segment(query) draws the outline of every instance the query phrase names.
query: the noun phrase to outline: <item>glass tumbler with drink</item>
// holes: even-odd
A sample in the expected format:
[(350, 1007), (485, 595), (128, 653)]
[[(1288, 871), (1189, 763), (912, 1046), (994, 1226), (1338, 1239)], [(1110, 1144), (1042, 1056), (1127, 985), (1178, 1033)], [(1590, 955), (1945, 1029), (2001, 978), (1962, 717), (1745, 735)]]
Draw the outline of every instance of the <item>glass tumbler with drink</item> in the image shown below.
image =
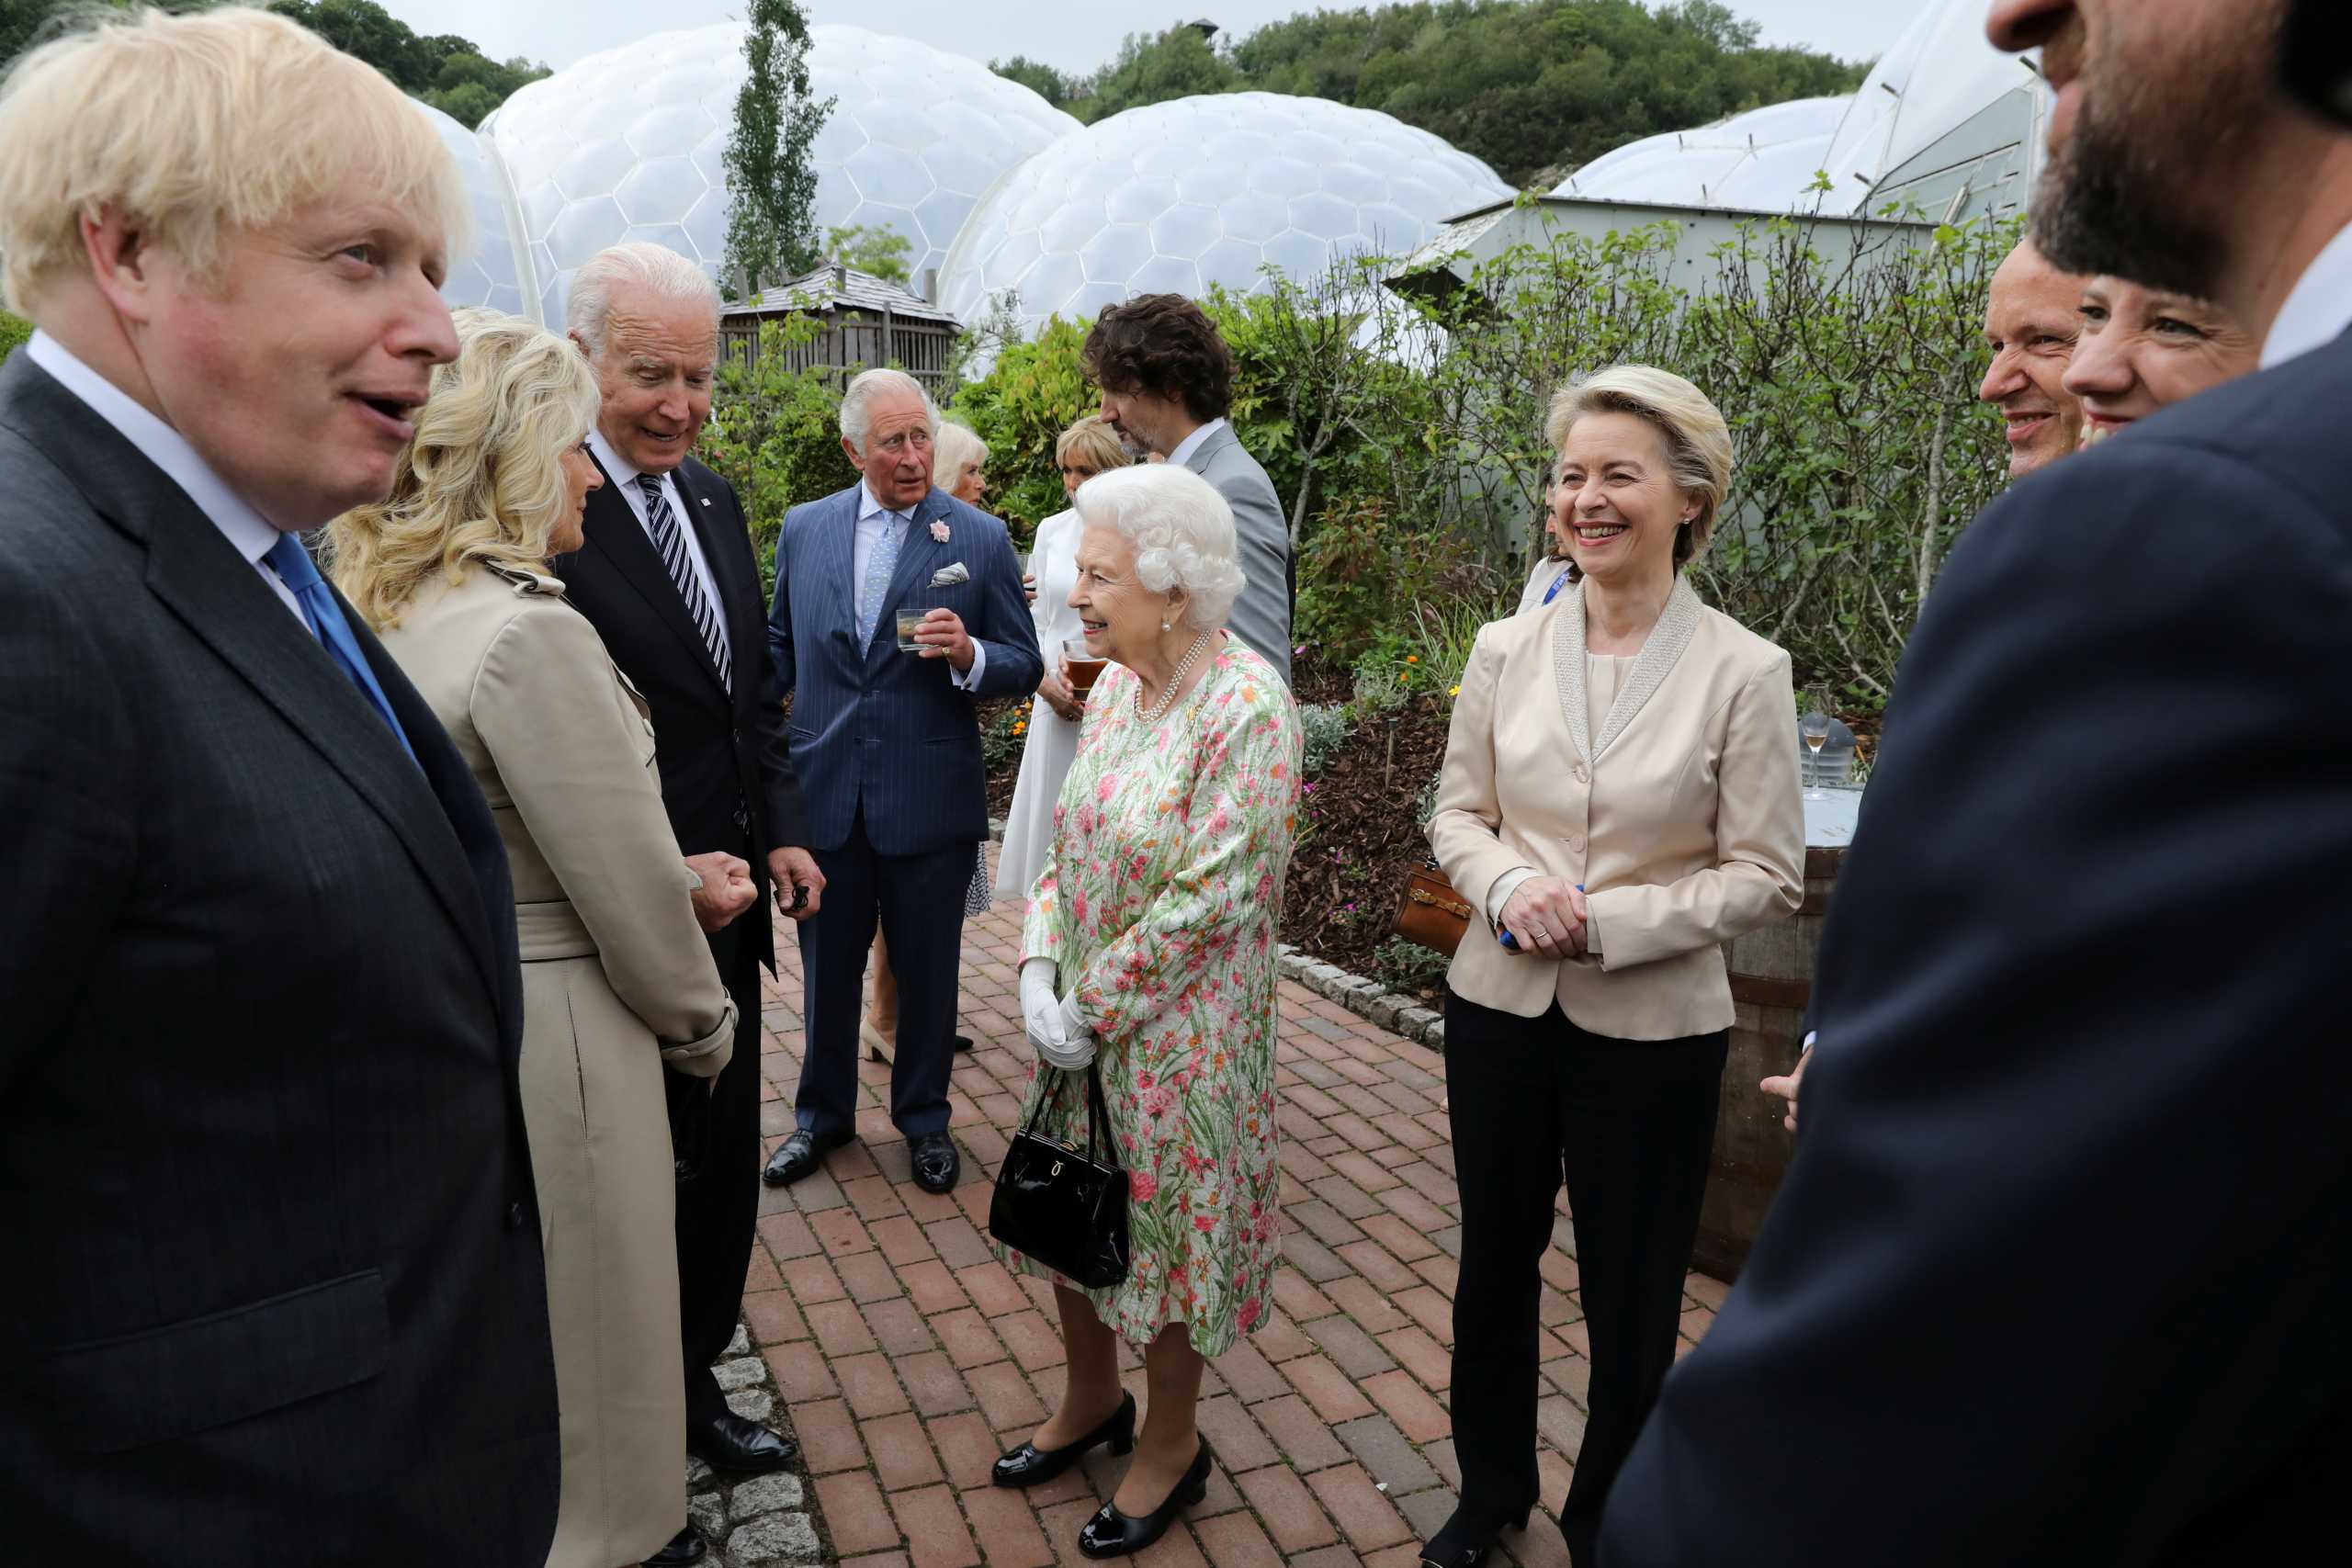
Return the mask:
[(1092, 685), (1108, 661), (1090, 652), (1083, 637), (1066, 639), (1063, 648), (1068, 678), (1075, 701), (1082, 706)]

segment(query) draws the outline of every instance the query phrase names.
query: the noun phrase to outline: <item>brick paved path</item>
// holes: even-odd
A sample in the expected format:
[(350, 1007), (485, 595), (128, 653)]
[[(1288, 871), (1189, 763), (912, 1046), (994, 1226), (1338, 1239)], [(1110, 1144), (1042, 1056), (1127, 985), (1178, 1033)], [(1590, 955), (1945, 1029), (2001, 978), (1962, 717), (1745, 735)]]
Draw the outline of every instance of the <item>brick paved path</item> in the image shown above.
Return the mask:
[[(966, 1156), (962, 1183), (946, 1198), (914, 1187), (904, 1144), (884, 1111), (888, 1067), (863, 1065), (858, 1142), (793, 1189), (764, 1190), (744, 1314), (804, 1446), (819, 1507), (840, 1559), (863, 1568), (1035, 1568), (1076, 1562), (1079, 1526), (1114, 1490), (1122, 1464), (1098, 1450), (1082, 1469), (1025, 1494), (989, 1485), (992, 1459), (1028, 1434), (1061, 1394), (1061, 1355), (1049, 1289), (997, 1265), (983, 1234), (991, 1177), (1017, 1116), (1029, 1066), (1014, 995), (1020, 919), (1011, 903), (967, 923), (958, 1016), (979, 1047), (955, 1072), (953, 1131)], [(1156, 1564), (1404, 1565), (1451, 1511), (1458, 1476), (1446, 1407), (1459, 1213), (1436, 1053), (1382, 1031), (1285, 980), (1279, 1055), (1285, 1258), (1267, 1321), (1207, 1371), (1199, 1418), (1220, 1461), (1205, 1502), (1143, 1559)], [(1543, 1270), (1542, 1503), (1556, 1514), (1581, 1437), (1588, 1352), (1565, 1206)], [(771, 1152), (789, 1130), (802, 1042), (797, 946), (780, 930), (782, 983), (765, 993), (763, 1128)], [(1532, 1565), (1566, 1562), (1556, 1525), (1543, 1517), (1498, 1556)], [(1694, 1274), (1683, 1319), (1686, 1340), (1702, 1334), (1724, 1287)], [(1130, 1387), (1143, 1395), (1139, 1360), (1125, 1352)]]

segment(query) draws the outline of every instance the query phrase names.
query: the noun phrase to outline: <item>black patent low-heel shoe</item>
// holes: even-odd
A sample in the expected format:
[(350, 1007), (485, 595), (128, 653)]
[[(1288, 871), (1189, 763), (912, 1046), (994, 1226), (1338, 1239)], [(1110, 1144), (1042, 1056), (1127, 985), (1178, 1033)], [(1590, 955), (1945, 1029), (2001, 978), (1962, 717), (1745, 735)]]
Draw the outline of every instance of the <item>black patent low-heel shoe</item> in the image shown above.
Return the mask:
[(1078, 1545), (1082, 1554), (1091, 1559), (1113, 1558), (1141, 1552), (1159, 1540), (1183, 1510), (1204, 1500), (1208, 1477), (1213, 1468), (1213, 1455), (1206, 1439), (1202, 1440), (1196, 1458), (1161, 1504), (1149, 1514), (1141, 1517), (1129, 1517), (1107, 1503), (1081, 1529)]
[(1532, 1502), (1513, 1517), (1484, 1523), (1469, 1517), (1459, 1508), (1423, 1549), (1420, 1560), (1422, 1568), (1473, 1568), (1484, 1559), (1504, 1529), (1524, 1530), (1534, 1506)]
[(1132, 1394), (1123, 1394), (1120, 1407), (1108, 1418), (1075, 1442), (1055, 1450), (1042, 1450), (1026, 1441), (1001, 1456), (992, 1466), (991, 1482), (1001, 1487), (1023, 1488), (1047, 1482), (1067, 1471), (1094, 1447), (1106, 1443), (1114, 1456), (1125, 1456), (1133, 1450), (1137, 1410)]

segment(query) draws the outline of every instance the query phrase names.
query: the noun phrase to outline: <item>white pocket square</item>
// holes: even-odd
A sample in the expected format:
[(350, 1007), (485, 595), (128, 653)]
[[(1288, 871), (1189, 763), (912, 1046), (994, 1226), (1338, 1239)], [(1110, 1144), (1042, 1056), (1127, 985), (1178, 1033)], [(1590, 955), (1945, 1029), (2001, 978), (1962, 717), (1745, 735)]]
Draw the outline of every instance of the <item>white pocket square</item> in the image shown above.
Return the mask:
[(929, 586), (935, 588), (962, 584), (970, 581), (970, 573), (963, 562), (957, 561), (935, 571), (929, 580)]

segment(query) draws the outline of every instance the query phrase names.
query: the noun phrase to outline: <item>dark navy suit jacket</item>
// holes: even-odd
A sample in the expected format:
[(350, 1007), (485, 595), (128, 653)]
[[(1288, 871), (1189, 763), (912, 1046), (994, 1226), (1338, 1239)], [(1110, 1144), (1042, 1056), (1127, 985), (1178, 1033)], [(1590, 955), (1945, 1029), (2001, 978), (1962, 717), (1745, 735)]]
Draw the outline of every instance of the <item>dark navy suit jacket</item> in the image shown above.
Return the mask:
[[(802, 784), (811, 848), (841, 849), (862, 806), (867, 841), (882, 855), (922, 853), (988, 838), (984, 770), (974, 699), (1031, 694), (1043, 674), (1042, 658), (1021, 581), (1021, 567), (1004, 524), (934, 488), (917, 509), (870, 644), (860, 649), (855, 636), (854, 530), (862, 486), (790, 510), (776, 546), (775, 592), (768, 630), (773, 703), (794, 698), (787, 735), (792, 766)], [(947, 661), (899, 651), (893, 614), (901, 604), (955, 610), (973, 639), (986, 647), (986, 665), (976, 693), (956, 688)], [(961, 562), (969, 580), (954, 586), (931, 587), (934, 575)], [(933, 537), (934, 523), (946, 525), (947, 540)]]
[(2346, 1002), (2352, 946), (2352, 339), (2191, 400), (2017, 486), (1969, 529), (1904, 657), (1891, 729), (1823, 936), (1801, 1141), (1784, 1188), (1741, 1278), (1701, 1348), (1683, 1361), (1612, 1491), (1601, 1547), (1605, 1567), (2281, 1563), (2337, 1529), (2352, 1432), (2352, 1045)]

